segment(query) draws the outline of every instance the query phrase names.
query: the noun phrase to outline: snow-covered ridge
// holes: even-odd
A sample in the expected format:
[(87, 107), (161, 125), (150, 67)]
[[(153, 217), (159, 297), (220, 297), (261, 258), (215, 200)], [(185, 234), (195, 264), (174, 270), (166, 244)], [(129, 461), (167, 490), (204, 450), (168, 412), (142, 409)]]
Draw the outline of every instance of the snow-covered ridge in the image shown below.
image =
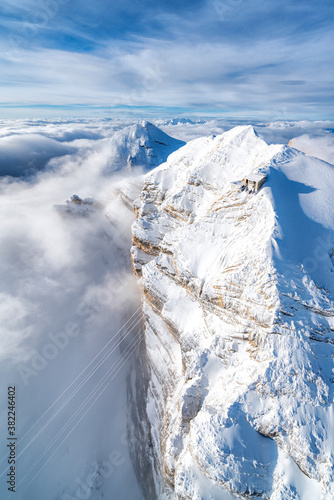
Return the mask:
[[(133, 263), (142, 287), (146, 347), (149, 361), (150, 381), (147, 399), (147, 414), (150, 421), (158, 498), (219, 499), (260, 497), (273, 499), (331, 499), (334, 494), (334, 422), (333, 399), (334, 319), (334, 208), (331, 200), (334, 184), (334, 167), (286, 146), (268, 145), (255, 134), (252, 127), (237, 127), (222, 135), (194, 140), (171, 155), (166, 162), (146, 175), (143, 190), (135, 205), (137, 219), (133, 226)], [(249, 174), (260, 172), (268, 176), (266, 182), (257, 195), (242, 188), (241, 180)]]
[(183, 125), (188, 124), (193, 125), (198, 124), (202, 124), (207, 123), (203, 120), (199, 119), (181, 118), (175, 118), (171, 119), (157, 121), (158, 126), (159, 125)]

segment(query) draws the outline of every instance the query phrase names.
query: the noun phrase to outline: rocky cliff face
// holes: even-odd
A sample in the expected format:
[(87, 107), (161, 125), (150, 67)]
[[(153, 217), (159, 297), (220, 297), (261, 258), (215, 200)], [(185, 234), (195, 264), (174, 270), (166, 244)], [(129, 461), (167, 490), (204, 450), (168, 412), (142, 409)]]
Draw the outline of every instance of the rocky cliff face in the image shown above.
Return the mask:
[[(167, 162), (146, 175), (143, 190), (135, 205), (137, 218), (133, 226), (132, 258), (142, 291), (146, 349), (149, 371), (146, 410), (149, 422), (156, 492), (159, 498), (201, 499), (260, 498), (276, 500), (334, 498), (334, 413), (333, 408), (334, 298), (334, 210), (332, 198), (334, 167), (284, 146), (269, 146), (258, 138), (251, 127), (238, 127), (220, 136), (194, 140), (171, 155)], [(241, 180), (249, 173), (267, 173), (267, 181), (257, 194), (242, 188)]]

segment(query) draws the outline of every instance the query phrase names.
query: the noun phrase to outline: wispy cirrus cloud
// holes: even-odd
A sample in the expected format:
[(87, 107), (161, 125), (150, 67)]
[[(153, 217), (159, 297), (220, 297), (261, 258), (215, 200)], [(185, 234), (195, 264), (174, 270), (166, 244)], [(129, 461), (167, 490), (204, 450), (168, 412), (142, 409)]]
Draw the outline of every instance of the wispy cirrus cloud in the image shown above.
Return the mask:
[[(220, 0), (230, 8), (227, 18), (220, 16), (217, 1), (171, 2), (146, 0), (139, 5), (129, 1), (117, 3), (99, 1), (93, 5), (86, 1), (80, 3), (57, 0), (44, 4), (28, 0), (19, 7), (16, 2), (7, 0), (2, 7), (3, 14), (0, 20), (5, 28), (0, 43), (2, 47), (1, 70), (1, 100), (3, 104), (41, 105), (89, 105), (107, 107), (122, 106), (150, 106), (191, 108), (202, 111), (215, 109), (232, 114), (243, 112), (245, 116), (275, 116), (275, 109), (285, 107), (287, 117), (329, 117), (333, 112), (332, 82), (333, 78), (333, 34), (331, 24), (334, 17), (334, 7), (325, 2), (314, 8), (309, 0), (301, 0), (292, 4), (283, 0), (278, 7), (276, 2), (260, 1), (255, 4), (241, 1)], [(16, 45), (12, 35), (20, 37)]]

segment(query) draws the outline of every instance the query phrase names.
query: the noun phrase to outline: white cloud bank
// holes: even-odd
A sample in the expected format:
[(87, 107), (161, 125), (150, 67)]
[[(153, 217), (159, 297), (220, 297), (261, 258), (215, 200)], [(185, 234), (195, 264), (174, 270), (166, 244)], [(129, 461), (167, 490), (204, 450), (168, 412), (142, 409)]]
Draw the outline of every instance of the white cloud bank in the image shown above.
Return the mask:
[(312, 136), (308, 134), (302, 135), (295, 138), (291, 140), (289, 144), (293, 147), (305, 153), (310, 155), (315, 156), (332, 164), (334, 164), (334, 137), (333, 133), (323, 136)]
[[(1, 289), (0, 294), (0, 322), (1, 400), (6, 400), (7, 385), (15, 385), (17, 389), (18, 474), (16, 495), (17, 499), (52, 500), (69, 497), (78, 499), (98, 491), (108, 497), (140, 499), (141, 495), (130, 459), (126, 435), (127, 409), (126, 375), (138, 349), (141, 321), (138, 309), (140, 305), (137, 287), (132, 274), (129, 250), (131, 241), (130, 226), (134, 216), (115, 195), (114, 185), (118, 178), (105, 180), (92, 160), (94, 151), (104, 139), (84, 143), (83, 148), (71, 148), (72, 153), (47, 162), (56, 149), (69, 151), (68, 145), (38, 134), (21, 134), (0, 139), (0, 150), (8, 152), (8, 142), (15, 141), (16, 162), (12, 153), (13, 171), (24, 170), (24, 151), (28, 152), (27, 161), (39, 154), (47, 165), (29, 182), (4, 178), (0, 182), (1, 207), (0, 248)], [(93, 210), (85, 217), (67, 215), (54, 208), (55, 204), (62, 204), (74, 193), (84, 197), (93, 196), (103, 208)], [(8, 494), (6, 480), (6, 433), (2, 433), (0, 463), (0, 497), (6, 499)], [(1, 404), (1, 421), (5, 423), (7, 408)], [(115, 217), (111, 225), (105, 213)]]
[(0, 176), (8, 175), (15, 176), (21, 176), (23, 172), (27, 173), (31, 173), (44, 167), (49, 159), (53, 157), (62, 156), (67, 154), (73, 152), (72, 148), (63, 145), (57, 141), (37, 134), (31, 134), (25, 135), (21, 134), (0, 138), (0, 149), (1, 153), (0, 160)]

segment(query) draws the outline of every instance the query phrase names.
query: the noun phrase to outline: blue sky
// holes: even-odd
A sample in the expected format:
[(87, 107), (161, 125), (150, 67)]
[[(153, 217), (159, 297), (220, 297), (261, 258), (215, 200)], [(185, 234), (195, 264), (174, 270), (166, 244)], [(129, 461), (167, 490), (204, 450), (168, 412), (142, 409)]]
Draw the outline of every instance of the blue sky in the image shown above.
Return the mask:
[(316, 4), (309, 0), (258, 0), (254, 2), (243, 0), (172, 1), (162, 0), (117, 0), (2, 0), (0, 8), (0, 113), (4, 115), (17, 114), (27, 115), (49, 109), (58, 111), (67, 110), (73, 113), (110, 113), (132, 111), (139, 113), (188, 112), (236, 117), (267, 119), (311, 118), (316, 119), (333, 118), (334, 98), (333, 94), (334, 58), (334, 2), (330, 0), (319, 0)]

